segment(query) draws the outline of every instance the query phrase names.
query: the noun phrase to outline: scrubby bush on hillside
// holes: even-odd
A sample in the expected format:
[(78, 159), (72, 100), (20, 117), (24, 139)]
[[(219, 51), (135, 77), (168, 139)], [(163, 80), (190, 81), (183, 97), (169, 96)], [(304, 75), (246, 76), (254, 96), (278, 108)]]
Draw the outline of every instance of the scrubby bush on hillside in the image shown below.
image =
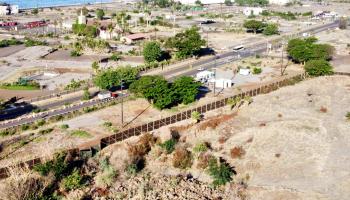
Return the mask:
[(187, 150), (187, 149), (183, 147), (180, 147), (176, 149), (173, 155), (172, 163), (174, 167), (184, 169), (191, 167), (192, 163), (192, 157), (191, 152)]
[(61, 186), (65, 191), (68, 191), (80, 188), (83, 186), (83, 177), (82, 177), (77, 169), (74, 169), (71, 175), (69, 175), (66, 177), (62, 179)]
[(232, 181), (232, 176), (234, 173), (234, 172), (228, 164), (224, 162), (219, 161), (215, 158), (214, 158), (209, 161), (209, 166), (208, 171), (209, 175), (213, 178), (213, 182), (212, 182), (215, 187), (219, 186), (224, 185), (228, 182)]

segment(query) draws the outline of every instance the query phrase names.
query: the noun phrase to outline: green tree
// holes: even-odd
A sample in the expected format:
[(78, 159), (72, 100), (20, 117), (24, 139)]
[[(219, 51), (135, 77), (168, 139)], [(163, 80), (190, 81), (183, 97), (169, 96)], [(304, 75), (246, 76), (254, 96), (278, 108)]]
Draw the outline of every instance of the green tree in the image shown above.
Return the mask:
[(159, 61), (162, 55), (162, 51), (160, 46), (158, 42), (152, 41), (146, 43), (143, 49), (143, 55), (146, 62), (151, 63), (149, 62)]
[(32, 10), (31, 13), (35, 15), (37, 15), (39, 12), (38, 8), (36, 8)]
[(175, 80), (171, 86), (171, 89), (174, 93), (178, 102), (176, 103), (181, 103), (188, 104), (194, 102), (199, 92), (198, 88), (199, 88), (201, 84), (193, 79), (192, 77), (184, 76), (176, 79)]
[(100, 71), (95, 77), (93, 81), (96, 86), (102, 89), (109, 89), (114, 86), (119, 86), (122, 79), (124, 82), (126, 87), (127, 86), (131, 84), (131, 83), (135, 81), (138, 75), (138, 71), (137, 68), (129, 67), (131, 66), (127, 66), (125, 67), (119, 67), (115, 69), (108, 69), (104, 71)]
[(154, 0), (155, 5), (159, 6), (161, 8), (165, 8), (170, 6), (171, 4), (169, 0)]
[(288, 54), (295, 62), (304, 63), (307, 61), (312, 60), (316, 60), (320, 59), (329, 60), (331, 59), (334, 52), (334, 47), (330, 45), (326, 44), (315, 44), (318, 38), (312, 37), (304, 39), (293, 39), (288, 42), (287, 50)]
[(169, 86), (169, 84), (163, 77), (159, 76), (144, 76), (130, 85), (130, 91), (136, 94), (137, 95), (142, 96), (154, 104), (155, 107), (161, 109), (168, 108), (175, 103), (175, 98)]
[(268, 5), (268, 0), (235, 0), (235, 4), (236, 3), (241, 6), (245, 5), (254, 6), (263, 6)]
[(94, 26), (88, 26), (84, 24), (74, 24), (73, 23), (72, 28), (73, 33), (79, 36), (96, 37), (97, 35), (97, 28)]
[(226, 6), (232, 6), (233, 5), (231, 0), (225, 0), (224, 3)]
[(98, 63), (99, 62), (94, 61), (91, 66), (95, 74), (96, 73), (97, 73), (100, 67)]
[(82, 12), (84, 16), (87, 16), (89, 12), (89, 11), (85, 6), (81, 9), (78, 9), (77, 12), (78, 17), (81, 13)]
[(264, 28), (265, 26), (265, 24), (263, 22), (255, 20), (247, 20), (249, 21), (245, 21), (243, 25), (247, 30), (251, 30), (255, 33), (258, 33), (256, 32)]
[(100, 9), (97, 9), (96, 12), (96, 17), (100, 20), (102, 20), (104, 18), (105, 14), (104, 10)]
[(279, 33), (278, 29), (278, 25), (276, 24), (268, 24), (264, 29), (263, 34), (266, 35), (274, 35)]
[(201, 46), (205, 45), (205, 40), (203, 40), (198, 32), (199, 29), (197, 27), (193, 27), (191, 28), (186, 30), (182, 32), (175, 35), (175, 37), (169, 38), (166, 42), (166, 46), (170, 48), (173, 48), (177, 50), (177, 57), (182, 58), (184, 58), (198, 54), (198, 53), (201, 48)]
[(202, 6), (203, 5), (201, 1), (200, 0), (196, 0), (195, 3), (197, 6)]
[(322, 60), (313, 60), (307, 61), (304, 67), (306, 72), (310, 75), (313, 76), (318, 76), (329, 75), (333, 74), (333, 68), (329, 62), (325, 60), (321, 59)]
[(85, 87), (83, 91), (83, 95), (82, 100), (89, 100), (90, 98), (89, 88), (87, 87)]

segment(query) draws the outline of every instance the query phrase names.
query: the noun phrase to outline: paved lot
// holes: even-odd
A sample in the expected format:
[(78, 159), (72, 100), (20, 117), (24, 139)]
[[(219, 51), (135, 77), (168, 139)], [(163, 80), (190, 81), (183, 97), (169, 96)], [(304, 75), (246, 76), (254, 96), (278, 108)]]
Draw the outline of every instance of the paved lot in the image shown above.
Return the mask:
[(6, 57), (11, 55), (17, 52), (25, 49), (25, 46), (23, 45), (15, 45), (17, 46), (13, 46), (2, 48), (1, 47), (0, 53), (0, 57)]

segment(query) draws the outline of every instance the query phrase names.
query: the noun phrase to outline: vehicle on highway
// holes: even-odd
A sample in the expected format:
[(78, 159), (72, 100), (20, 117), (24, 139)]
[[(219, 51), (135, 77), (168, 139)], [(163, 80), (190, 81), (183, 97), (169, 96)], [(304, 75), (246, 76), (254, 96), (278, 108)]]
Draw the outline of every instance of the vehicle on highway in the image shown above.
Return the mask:
[(102, 100), (112, 98), (116, 98), (120, 95), (118, 93), (114, 92), (107, 91), (103, 91), (101, 92), (97, 95), (98, 99)]
[(217, 23), (215, 21), (211, 20), (206, 20), (199, 23), (202, 25), (209, 24)]
[(245, 49), (243, 45), (239, 45), (233, 48), (233, 52), (237, 52), (241, 51)]
[(199, 67), (198, 69), (197, 67), (197, 71), (203, 71), (205, 69), (203, 67)]

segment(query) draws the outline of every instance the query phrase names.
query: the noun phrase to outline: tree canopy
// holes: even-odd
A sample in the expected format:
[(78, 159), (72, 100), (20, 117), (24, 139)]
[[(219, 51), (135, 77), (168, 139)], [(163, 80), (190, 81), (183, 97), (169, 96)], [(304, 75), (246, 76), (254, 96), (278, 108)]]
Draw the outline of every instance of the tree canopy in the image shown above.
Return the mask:
[(97, 9), (96, 12), (96, 17), (101, 20), (104, 18), (105, 14), (104, 10), (100, 9)]
[(139, 96), (141, 96), (147, 99), (154, 104), (155, 107), (160, 109), (169, 108), (173, 106), (181, 103), (186, 104), (190, 103), (194, 101), (198, 93), (198, 87), (201, 85), (191, 77), (181, 77), (177, 79), (172, 83), (168, 83), (163, 77), (159, 76), (142, 76), (140, 79), (132, 83), (129, 88), (131, 92)]
[(187, 29), (184, 31), (175, 35), (175, 37), (170, 38), (166, 41), (166, 45), (167, 47), (176, 49), (177, 51), (176, 55), (180, 58), (184, 58), (192, 56), (198, 54), (198, 53), (201, 48), (201, 46), (205, 45), (205, 40), (202, 39), (198, 31), (199, 30), (196, 26), (191, 28)]
[(159, 43), (154, 41), (151, 41), (146, 43), (143, 49), (143, 55), (146, 62), (148, 63), (156, 61), (159, 61), (162, 55), (162, 51)]
[(318, 59), (320, 60), (311, 60), (307, 61), (304, 67), (306, 72), (310, 75), (313, 76), (318, 76), (329, 75), (333, 74), (333, 68), (329, 62), (323, 59)]
[(195, 101), (196, 96), (198, 93), (198, 88), (199, 88), (201, 84), (197, 82), (196, 83), (192, 77), (185, 76), (177, 79), (172, 83), (172, 91), (174, 91), (177, 99), (179, 102), (180, 103), (188, 104)]
[(102, 89), (109, 89), (115, 86), (119, 86), (122, 79), (126, 86), (130, 85), (133, 81), (135, 81), (138, 75), (138, 70), (139, 69), (128, 66), (124, 67), (120, 67), (113, 69), (108, 69), (103, 71), (99, 71), (97, 75), (95, 77), (93, 81), (96, 86)]
[(256, 33), (260, 30), (262, 30), (265, 26), (265, 25), (262, 21), (252, 20), (247, 20), (249, 21), (245, 21), (243, 25), (246, 29), (251, 30), (255, 33)]
[(334, 52), (334, 47), (328, 44), (316, 44), (317, 38), (313, 37), (308, 37), (310, 38), (302, 39), (293, 39), (288, 42), (288, 45), (287, 50), (288, 54), (294, 61), (299, 63), (301, 62), (303, 63), (310, 60), (318, 60), (320, 59), (329, 60), (331, 59)]
[(231, 0), (225, 0), (224, 3), (226, 6), (232, 6), (233, 4)]
[(97, 28), (94, 26), (90, 26), (83, 24), (77, 24), (77, 23), (72, 25), (72, 29), (73, 33), (79, 36), (96, 37), (97, 35)]
[(279, 33), (278, 29), (278, 25), (276, 24), (269, 24), (264, 28), (263, 33), (265, 35), (274, 35)]
[(268, 0), (235, 0), (235, 4), (236, 3), (241, 6), (245, 5), (254, 6), (259, 6), (268, 5), (269, 1), (268, 3)]

